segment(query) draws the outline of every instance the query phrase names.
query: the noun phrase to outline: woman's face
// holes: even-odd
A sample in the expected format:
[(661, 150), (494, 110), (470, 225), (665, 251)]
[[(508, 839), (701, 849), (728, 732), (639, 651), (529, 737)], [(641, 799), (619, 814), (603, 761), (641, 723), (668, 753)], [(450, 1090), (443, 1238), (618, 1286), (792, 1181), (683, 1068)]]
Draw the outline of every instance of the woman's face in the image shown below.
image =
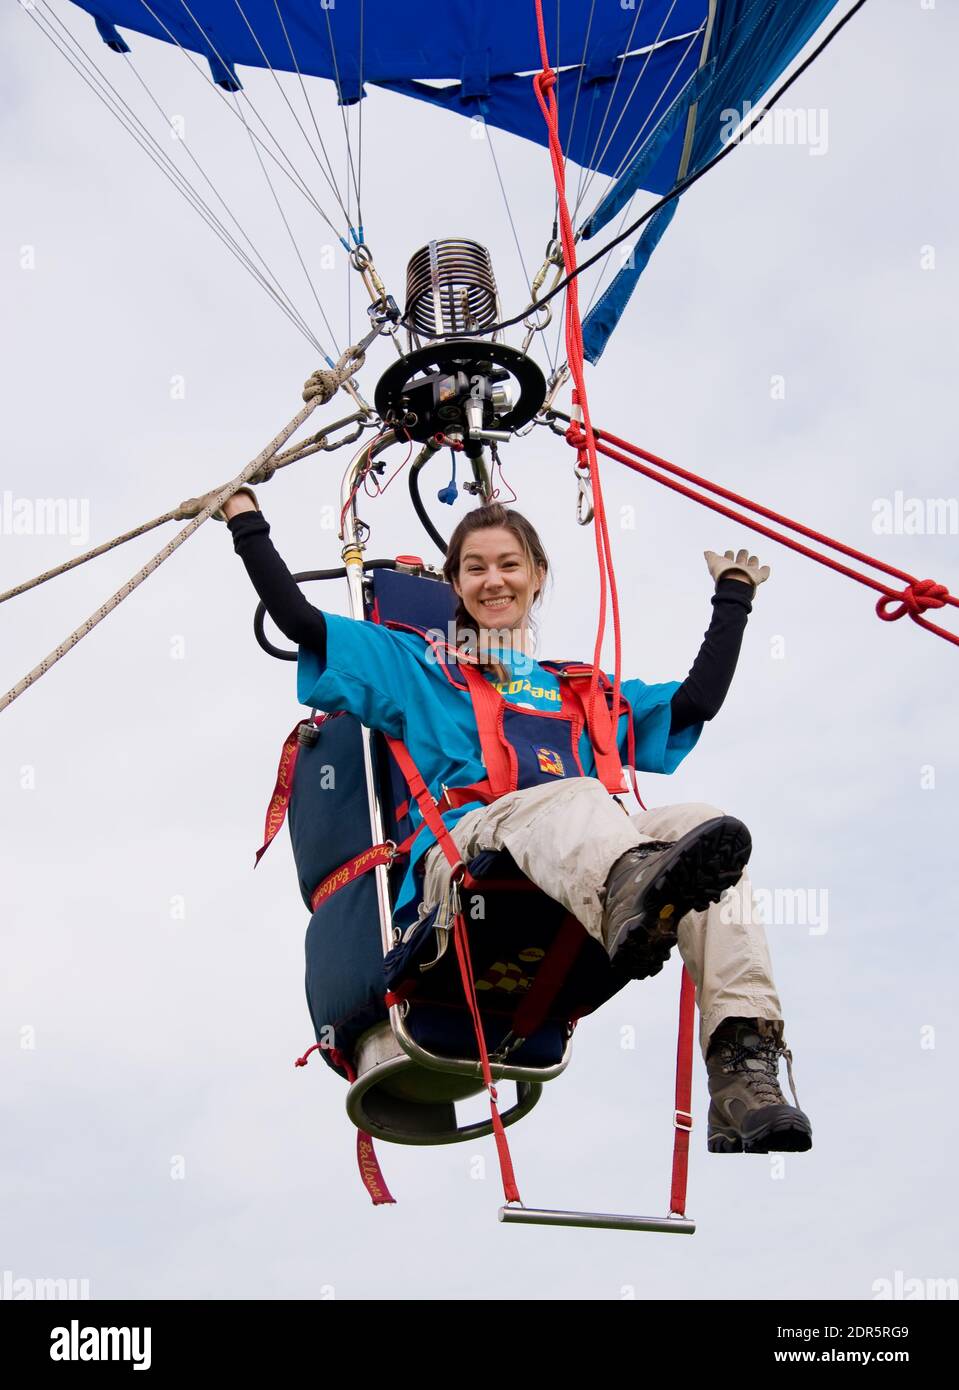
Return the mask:
[(458, 576), (452, 584), (479, 629), (505, 629), (511, 632), (524, 629), (530, 607), (546, 572), (541, 564), (536, 578), (529, 572), (524, 551), (517, 536), (508, 528), (492, 527), (477, 530), (468, 535), (461, 552)]

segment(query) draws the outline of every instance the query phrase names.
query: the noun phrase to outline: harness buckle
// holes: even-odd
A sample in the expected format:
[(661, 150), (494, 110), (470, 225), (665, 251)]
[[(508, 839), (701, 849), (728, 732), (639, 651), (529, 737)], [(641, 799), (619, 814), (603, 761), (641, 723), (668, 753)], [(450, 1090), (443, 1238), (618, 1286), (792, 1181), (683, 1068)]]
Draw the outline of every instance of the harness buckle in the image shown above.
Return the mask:
[(693, 1126), (693, 1117), (691, 1112), (676, 1109), (674, 1112), (674, 1128), (690, 1132)]

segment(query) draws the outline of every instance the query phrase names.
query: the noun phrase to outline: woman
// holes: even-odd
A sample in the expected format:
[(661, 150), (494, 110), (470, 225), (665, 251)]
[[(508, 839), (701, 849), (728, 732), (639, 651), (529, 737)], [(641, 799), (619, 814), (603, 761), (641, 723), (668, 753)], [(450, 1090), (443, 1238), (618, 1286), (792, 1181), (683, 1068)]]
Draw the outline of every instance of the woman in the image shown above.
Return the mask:
[[(485, 850), (507, 850), (525, 875), (574, 914), (629, 978), (656, 975), (676, 943), (696, 987), (710, 1094), (707, 1143), (711, 1152), (804, 1151), (812, 1146), (809, 1117), (786, 1101), (777, 1083), (779, 1058), (785, 1056), (792, 1086), (791, 1064), (764, 931), (753, 919), (747, 874), (751, 837), (741, 822), (707, 805), (668, 806), (631, 815), (597, 776), (592, 746), (585, 733), (572, 753), (584, 775), (549, 749), (530, 783), (487, 804), (469, 800), (442, 815), (464, 862)], [(274, 623), (299, 647), (298, 696), (302, 703), (327, 710), (346, 709), (367, 725), (405, 741), (432, 794), (482, 781), (486, 773), (470, 695), (449, 680), (420, 636), (319, 611), (304, 598), (269, 538), (269, 528), (250, 489), (243, 489), (222, 508), (241, 558)], [(537, 532), (523, 515), (494, 503), (468, 512), (451, 536), (443, 573), (458, 597), (455, 646), (475, 654), (481, 672), (510, 708), (559, 713), (560, 681), (532, 657), (531, 614), (550, 570)], [(622, 694), (632, 705), (635, 767), (669, 774), (696, 743), (704, 721), (715, 717), (731, 684), (753, 595), (770, 570), (744, 551), (705, 555), (715, 586), (711, 624), (686, 681), (649, 686), (638, 680), (622, 681)], [(425, 827), (414, 844), (409, 869), (395, 906), (394, 923), (402, 928), (443, 901), (451, 883), (449, 861)], [(616, 727), (620, 760), (626, 758), (626, 713)]]

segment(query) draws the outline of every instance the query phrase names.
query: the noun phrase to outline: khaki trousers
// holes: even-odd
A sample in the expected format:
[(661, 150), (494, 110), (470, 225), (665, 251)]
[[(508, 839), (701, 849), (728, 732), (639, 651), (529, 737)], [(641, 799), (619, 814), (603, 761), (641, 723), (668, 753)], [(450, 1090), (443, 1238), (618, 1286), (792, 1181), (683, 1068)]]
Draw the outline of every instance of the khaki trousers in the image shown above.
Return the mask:
[[(450, 832), (464, 862), (487, 850), (508, 851), (523, 874), (576, 917), (591, 936), (604, 945), (602, 923), (606, 879), (615, 861), (630, 848), (652, 839), (676, 840), (699, 824), (725, 813), (705, 804), (685, 804), (662, 807), (630, 815), (597, 778), (570, 778), (514, 792), (464, 815)], [(687, 912), (678, 925), (678, 949), (695, 985), (700, 1017), (700, 1044), (705, 1058), (711, 1034), (726, 1017), (782, 1019), (765, 933), (754, 912), (742, 912), (741, 904), (750, 902), (751, 889), (745, 872), (733, 892), (704, 912)], [(449, 886), (450, 866), (440, 846), (433, 846), (424, 857), (424, 891), (421, 915), (443, 900)]]

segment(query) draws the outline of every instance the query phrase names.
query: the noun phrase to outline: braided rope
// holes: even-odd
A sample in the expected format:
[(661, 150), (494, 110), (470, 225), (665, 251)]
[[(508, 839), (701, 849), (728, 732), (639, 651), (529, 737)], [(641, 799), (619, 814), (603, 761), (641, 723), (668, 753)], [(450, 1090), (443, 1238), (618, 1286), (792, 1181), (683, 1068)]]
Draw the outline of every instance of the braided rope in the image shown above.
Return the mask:
[(0, 713), (54, 665), (125, 599), (186, 541), (213, 512), (217, 510), (266, 463), (304, 422), (321, 402), (317, 397), (306, 404), (264, 449), (229, 483), (223, 486), (217, 494), (208, 496), (194, 518), (157, 554), (0, 699)]
[[(187, 499), (177, 511), (145, 527), (193, 513), (192, 520), (156, 555), (0, 699), (0, 713), (53, 666), (146, 579), (215, 512), (221, 509), (235, 492), (255, 478), (268, 479), (276, 468), (278, 451), (320, 405), (328, 402), (339, 388), (348, 382), (364, 363), (366, 349), (380, 331), (377, 325), (361, 342), (346, 349), (331, 371), (312, 374), (303, 389), (304, 406), (259, 454), (229, 483), (199, 499)], [(297, 446), (280, 457), (289, 462), (316, 450), (318, 435), (313, 440)], [(123, 541), (118, 537), (107, 549)], [(92, 556), (76, 557), (76, 563)]]
[(0, 604), (45, 582), (148, 532), (162, 524), (180, 517), (180, 508), (164, 514), (106, 542), (43, 573), (19, 584), (4, 593), (0, 593)]

